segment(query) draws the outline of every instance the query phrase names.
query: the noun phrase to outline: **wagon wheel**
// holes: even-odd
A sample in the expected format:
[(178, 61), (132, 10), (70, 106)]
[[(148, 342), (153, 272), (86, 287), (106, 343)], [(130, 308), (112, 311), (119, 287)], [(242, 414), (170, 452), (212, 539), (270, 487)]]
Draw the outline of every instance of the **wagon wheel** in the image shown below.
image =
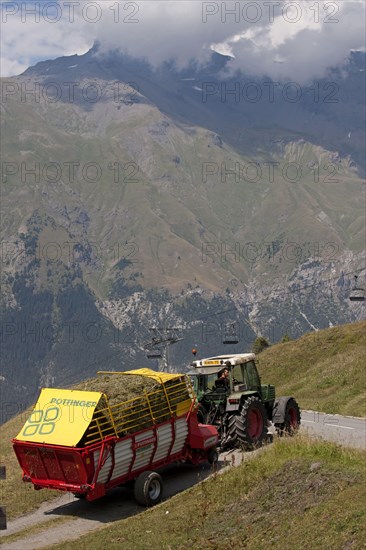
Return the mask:
[(139, 505), (147, 507), (152, 506), (158, 503), (162, 500), (163, 490), (163, 484), (161, 476), (156, 472), (150, 471), (142, 472), (136, 480), (134, 488), (134, 496), (136, 501)]

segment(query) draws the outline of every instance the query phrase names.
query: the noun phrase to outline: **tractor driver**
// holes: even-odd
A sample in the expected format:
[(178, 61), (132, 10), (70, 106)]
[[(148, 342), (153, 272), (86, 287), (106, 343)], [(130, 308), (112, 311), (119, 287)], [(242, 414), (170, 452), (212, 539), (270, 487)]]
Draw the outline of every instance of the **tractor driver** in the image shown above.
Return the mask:
[(225, 368), (219, 373), (219, 377), (215, 384), (217, 386), (224, 387), (228, 387), (229, 385), (229, 370), (226, 368)]

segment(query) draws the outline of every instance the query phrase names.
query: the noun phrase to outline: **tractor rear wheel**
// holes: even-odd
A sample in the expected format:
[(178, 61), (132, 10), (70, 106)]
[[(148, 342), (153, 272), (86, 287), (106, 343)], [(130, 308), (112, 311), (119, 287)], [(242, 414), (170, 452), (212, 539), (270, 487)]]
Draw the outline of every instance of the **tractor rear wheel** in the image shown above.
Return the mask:
[(242, 447), (248, 450), (261, 446), (267, 437), (267, 428), (268, 422), (265, 407), (258, 397), (253, 396), (246, 399), (243, 404), (241, 409), (238, 414), (230, 416), (228, 422), (228, 433), (230, 440), (235, 446)]
[(295, 399), (291, 398), (286, 402), (285, 414), (285, 418), (284, 422), (279, 424), (275, 424), (276, 430), (279, 436), (287, 435), (294, 436), (300, 427), (301, 417), (300, 409)]

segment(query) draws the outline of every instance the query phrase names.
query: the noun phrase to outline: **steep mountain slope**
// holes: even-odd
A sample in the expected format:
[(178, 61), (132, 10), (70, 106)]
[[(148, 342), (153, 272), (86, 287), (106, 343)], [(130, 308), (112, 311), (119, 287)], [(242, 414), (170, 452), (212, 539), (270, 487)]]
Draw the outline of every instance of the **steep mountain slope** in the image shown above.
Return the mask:
[[(271, 130), (267, 131), (253, 109), (251, 122), (243, 126), (239, 113), (227, 103), (218, 109), (197, 99), (196, 90), (174, 95), (172, 86), (187, 86), (187, 77), (167, 68), (157, 75), (147, 67), (119, 57), (100, 59), (94, 53), (42, 63), (16, 78), (3, 81), (2, 126), (3, 135), (2, 194), (2, 360), (3, 389), (17, 403), (30, 403), (41, 384), (75, 382), (101, 368), (128, 368), (145, 363), (143, 348), (152, 326), (178, 327), (185, 338), (174, 347), (173, 365), (185, 365), (191, 344), (199, 345), (203, 352), (218, 353), (227, 324), (234, 322), (242, 350), (248, 348), (258, 332), (275, 341), (287, 332), (296, 337), (308, 330), (362, 318), (362, 304), (350, 304), (348, 295), (354, 271), (362, 274), (364, 222), (364, 187), (358, 171), (356, 147), (348, 157), (343, 147), (326, 149), (321, 144), (333, 130), (324, 123), (323, 139), (316, 141), (289, 123), (300, 116), (285, 105), (281, 129), (268, 110), (262, 114)], [(241, 126), (242, 141), (212, 132), (219, 117), (235, 133), (235, 124)], [(344, 131), (348, 102), (336, 121), (338, 131)], [(132, 87), (129, 77), (139, 76), (138, 86)], [(202, 78), (218, 71), (215, 63)]]
[[(257, 78), (243, 72), (230, 73), (230, 58), (213, 52), (211, 63), (202, 67), (193, 63), (186, 69), (179, 71), (169, 62), (154, 71), (145, 61), (122, 55), (118, 52), (100, 53), (98, 43), (89, 52), (81, 56), (76, 55), (39, 63), (26, 71), (24, 75), (34, 77), (40, 82), (56, 84), (60, 86), (86, 78), (129, 83), (149, 101), (170, 117), (190, 125), (201, 126), (221, 135), (225, 141), (233, 146), (242, 154), (257, 154), (258, 148), (266, 151), (276, 149), (279, 142), (289, 142), (304, 136), (307, 141), (324, 148), (337, 151), (343, 156), (350, 155), (360, 168), (365, 169), (365, 141), (363, 120), (365, 100), (365, 51), (352, 51), (342, 67), (330, 68), (326, 76), (306, 85), (295, 82), (274, 82), (269, 77)], [(68, 101), (69, 94), (65, 93), (60, 96), (63, 101)]]
[[(247, 283), (249, 272), (267, 270), (268, 257), (280, 273), (290, 273), (293, 264), (312, 257), (311, 244), (325, 247), (325, 259), (332, 259), (349, 250), (359, 253), (363, 245), (363, 221), (362, 184), (349, 158), (341, 159), (337, 153), (327, 151), (301, 140), (284, 145), (281, 156), (258, 153), (255, 159), (240, 155), (204, 128), (181, 126), (160, 113), (157, 108), (142, 101), (131, 104), (115, 104), (113, 97), (113, 83), (93, 80), (103, 92), (104, 100), (87, 106), (48, 101), (41, 96), (39, 102), (22, 102), (22, 91), (10, 97), (4, 107), (4, 131), (8, 136), (4, 152), (7, 162), (4, 167), (4, 214), (1, 225), (7, 237), (16, 238), (24, 221), (30, 217), (35, 208), (54, 219), (61, 239), (74, 239), (74, 245), (95, 239), (98, 254), (109, 269), (119, 261), (118, 250), (108, 261), (106, 251), (113, 251), (114, 244), (133, 243), (125, 247), (124, 260), (134, 260), (134, 271), (140, 271), (135, 279), (145, 287), (184, 288), (194, 277), (207, 288), (217, 290), (227, 287), (228, 273)], [(303, 249), (289, 252), (280, 266), (277, 254), (288, 240), (297, 244)], [(17, 80), (17, 85), (35, 89), (38, 81), (29, 78)], [(83, 80), (78, 87), (82, 90), (93, 84)]]

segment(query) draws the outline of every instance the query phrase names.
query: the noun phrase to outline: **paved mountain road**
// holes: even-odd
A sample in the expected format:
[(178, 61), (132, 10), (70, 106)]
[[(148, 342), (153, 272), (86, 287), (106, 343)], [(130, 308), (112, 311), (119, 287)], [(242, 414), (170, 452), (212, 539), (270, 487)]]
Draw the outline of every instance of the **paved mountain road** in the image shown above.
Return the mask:
[(360, 448), (366, 450), (366, 419), (361, 418), (321, 413), (314, 411), (303, 411), (301, 412), (302, 420), (301, 431), (307, 433), (312, 437), (320, 437), (329, 441), (333, 441), (340, 444), (351, 447)]
[[(76, 539), (81, 535), (102, 527), (115, 521), (141, 513), (143, 509), (135, 504), (132, 490), (122, 489), (111, 490), (107, 497), (91, 503), (76, 499), (71, 494), (67, 493), (52, 501), (43, 503), (37, 511), (8, 522), (8, 529), (0, 533), (1, 550), (34, 550), (44, 548), (51, 545)], [(301, 432), (307, 433), (312, 437), (318, 437), (348, 446), (366, 449), (366, 419), (336, 415), (329, 415), (312, 411), (302, 411), (302, 421)], [(212, 472), (212, 468), (208, 465), (197, 467), (189, 465), (172, 465), (162, 471), (164, 483), (164, 495), (166, 499), (192, 486), (208, 477)], [(239, 465), (243, 460), (250, 460), (266, 448), (249, 453), (244, 453), (240, 451), (231, 451), (220, 454), (218, 469), (221, 473), (227, 467)], [(5, 537), (19, 532), (23, 530), (22, 537), (12, 542), (7, 542)], [(45, 526), (43, 530), (33, 534), (27, 530), (41, 525)], [(161, 505), (169, 509), (169, 501), (165, 500)], [(64, 520), (63, 523), (56, 524), (60, 519)]]

